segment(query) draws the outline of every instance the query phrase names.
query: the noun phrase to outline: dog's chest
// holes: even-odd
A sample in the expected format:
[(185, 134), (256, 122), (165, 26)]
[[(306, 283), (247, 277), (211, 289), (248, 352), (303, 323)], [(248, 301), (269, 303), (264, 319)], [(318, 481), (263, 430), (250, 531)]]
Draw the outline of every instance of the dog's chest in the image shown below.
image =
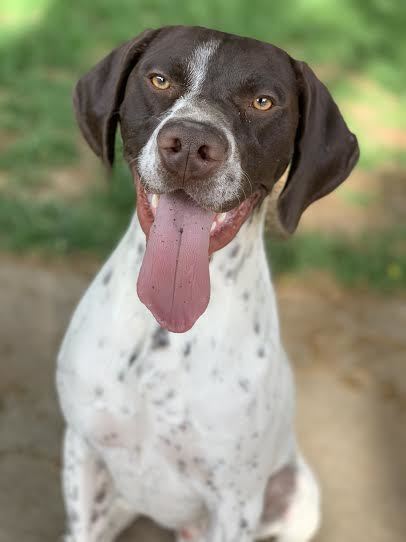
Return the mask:
[[(217, 263), (212, 272), (212, 299), (206, 312), (190, 331), (184, 334), (170, 334), (160, 328), (136, 297), (135, 285), (137, 264), (127, 262), (137, 245), (125, 238), (88, 291), (74, 316), (59, 357), (58, 388), (62, 407), (68, 423), (97, 448), (109, 466), (121, 491), (145, 513), (162, 505), (172, 520), (187, 507), (191, 508), (189, 516), (197, 516), (200, 501), (196, 496), (206, 490), (244, 478), (240, 485), (245, 487), (258, 482), (269, 469), (272, 452), (269, 443), (274, 438), (275, 420), (280, 418), (285, 373), (280, 358), (276, 313), (265, 262), (256, 262), (251, 271), (244, 264), (244, 248), (230, 247), (230, 258)], [(177, 500), (169, 510), (168, 500)]]
[(129, 365), (129, 357), (117, 368), (108, 362), (113, 353), (106, 345), (106, 354), (98, 358), (100, 375), (88, 380), (84, 374), (65, 377), (65, 386), (69, 386), (69, 395), (63, 402), (68, 421), (96, 447), (108, 465), (120, 490), (137, 509), (148, 515), (160, 510), (169, 516), (159, 518), (167, 525), (182, 526), (186, 518), (195, 518), (201, 515), (201, 497), (204, 492), (230, 484), (241, 484), (246, 487), (254, 482), (259, 484), (268, 468), (260, 451), (268, 435), (271, 419), (272, 395), (266, 383), (268, 375), (264, 365), (256, 368), (240, 365), (236, 357), (234, 367), (221, 368), (221, 364), (230, 361), (222, 346), (204, 345), (191, 338), (191, 344), (161, 341), (158, 346), (153, 343)]
[[(136, 449), (140, 443), (148, 443), (152, 448), (161, 447), (164, 454), (172, 454), (171, 449), (187, 451), (191, 457), (208, 452), (205, 448), (216, 443), (220, 448), (240, 445), (238, 439), (252, 427), (252, 434), (264, 429), (253, 424), (253, 415), (263, 415), (264, 419), (257, 422), (261, 425), (265, 422), (264, 404), (259, 410), (259, 400), (267, 388), (267, 380), (270, 376), (269, 359), (272, 354), (269, 343), (254, 330), (259, 325), (248, 308), (246, 317), (251, 323), (251, 331), (244, 330), (230, 315), (224, 320), (219, 312), (228, 313), (226, 291), (221, 306), (207, 311), (207, 320), (213, 319), (217, 325), (208, 326), (204, 319), (197, 323), (193, 331), (183, 335), (169, 334), (149, 318), (142, 318), (143, 308), (126, 317), (126, 328), (121, 318), (117, 321), (103, 313), (102, 305), (93, 311), (75, 333), (75, 340), (63, 350), (58, 378), (62, 403), (86, 435), (100, 447)], [(234, 424), (239, 419), (237, 432)]]

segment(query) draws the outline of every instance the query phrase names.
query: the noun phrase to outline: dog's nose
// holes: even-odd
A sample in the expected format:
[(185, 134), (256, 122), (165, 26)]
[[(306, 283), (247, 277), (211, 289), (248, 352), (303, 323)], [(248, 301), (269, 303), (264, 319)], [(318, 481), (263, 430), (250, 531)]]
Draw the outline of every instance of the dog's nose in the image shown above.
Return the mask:
[(184, 181), (192, 179), (203, 179), (212, 175), (220, 168), (227, 158), (229, 145), (226, 137), (216, 127), (200, 122), (185, 120), (174, 120), (166, 122), (159, 132), (157, 138), (158, 151), (163, 165), (171, 174)]

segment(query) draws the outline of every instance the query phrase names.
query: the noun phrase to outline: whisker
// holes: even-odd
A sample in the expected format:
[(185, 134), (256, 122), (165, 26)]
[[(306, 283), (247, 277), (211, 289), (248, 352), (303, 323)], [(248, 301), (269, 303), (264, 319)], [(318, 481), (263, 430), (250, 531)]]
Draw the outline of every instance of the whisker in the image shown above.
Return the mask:
[(138, 157), (135, 157), (131, 158), (128, 162), (129, 165), (131, 165), (135, 163), (138, 159)]
[(243, 186), (241, 186), (242, 192), (243, 190), (244, 198), (245, 199), (247, 199), (247, 195), (246, 194)]
[(241, 168), (241, 171), (244, 177), (248, 182), (250, 186), (251, 194), (252, 194), (254, 190), (253, 189), (253, 185), (251, 180), (248, 174)]

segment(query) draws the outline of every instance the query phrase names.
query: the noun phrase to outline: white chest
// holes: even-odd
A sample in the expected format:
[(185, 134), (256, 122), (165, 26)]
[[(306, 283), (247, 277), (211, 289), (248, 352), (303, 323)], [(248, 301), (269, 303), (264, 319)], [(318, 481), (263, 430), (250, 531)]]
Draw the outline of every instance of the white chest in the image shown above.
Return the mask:
[[(63, 410), (68, 423), (97, 447), (109, 465), (123, 493), (139, 507), (157, 507), (161, 499), (177, 499), (176, 507), (189, 503), (196, 515), (200, 501), (196, 496), (206, 485), (238, 483), (247, 490), (250, 485), (261, 483), (273, 464), (280, 463), (290, 445), (291, 403), (291, 385), (290, 372), (281, 350), (275, 302), (261, 241), (256, 232), (241, 232), (226, 249), (215, 255), (211, 264), (211, 300), (205, 313), (188, 333), (170, 334), (160, 328), (136, 296), (136, 282), (144, 241), (133, 223), (118, 247), (89, 289), (74, 315), (59, 356), (58, 389)], [(165, 508), (174, 519), (177, 512)]]

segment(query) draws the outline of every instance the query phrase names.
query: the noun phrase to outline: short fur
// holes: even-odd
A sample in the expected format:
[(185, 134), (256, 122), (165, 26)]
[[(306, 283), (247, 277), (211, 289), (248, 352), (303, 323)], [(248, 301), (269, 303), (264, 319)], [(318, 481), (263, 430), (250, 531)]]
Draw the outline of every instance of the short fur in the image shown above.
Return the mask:
[[(252, 542), (255, 537), (277, 536), (280, 542), (308, 542), (319, 524), (319, 487), (298, 448), (294, 432), (294, 390), (291, 371), (280, 338), (276, 302), (262, 240), (265, 206), (260, 204), (228, 246), (213, 254), (210, 268), (212, 288), (210, 306), (189, 332), (174, 335), (161, 328), (136, 295), (135, 287), (145, 247), (145, 237), (135, 216), (121, 242), (89, 288), (75, 312), (59, 354), (57, 380), (60, 401), (67, 424), (64, 463), (64, 491), (68, 521), (67, 542), (113, 542), (119, 533), (139, 515), (146, 515), (177, 533), (178, 540), (193, 540), (197, 542)], [(201, 205), (220, 212), (232, 208), (256, 189), (267, 195), (290, 163), (287, 181), (276, 205), (281, 226), (292, 233), (305, 207), (329, 192), (347, 177), (359, 156), (356, 139), (348, 130), (330, 94), (306, 64), (291, 59), (286, 52), (266, 43), (200, 28), (172, 27), (147, 32), (115, 50), (77, 83), (74, 102), (79, 125), (91, 148), (110, 166), (114, 158), (114, 133), (119, 122), (127, 161), (139, 173), (145, 188), (156, 193), (182, 188)], [(159, 131), (172, 120), (215, 128), (228, 142), (227, 157), (215, 173), (198, 184), (190, 172), (181, 180), (167, 171), (160, 159), (156, 141)], [(168, 94), (150, 89), (147, 75), (154, 72), (166, 75), (174, 83)], [(249, 107), (254, 96), (271, 95), (275, 106), (266, 114)]]

